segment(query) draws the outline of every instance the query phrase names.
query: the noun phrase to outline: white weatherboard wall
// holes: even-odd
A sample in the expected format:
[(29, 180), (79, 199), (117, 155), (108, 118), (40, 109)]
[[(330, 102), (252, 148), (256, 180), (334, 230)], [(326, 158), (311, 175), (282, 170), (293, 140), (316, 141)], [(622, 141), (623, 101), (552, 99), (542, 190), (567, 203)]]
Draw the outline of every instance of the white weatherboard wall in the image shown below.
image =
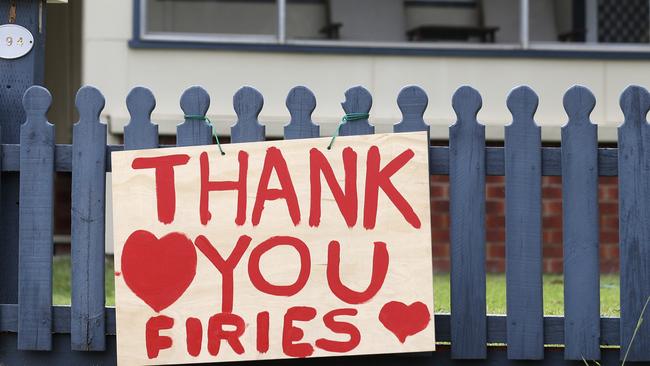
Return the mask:
[[(431, 138), (448, 139), (448, 126), (456, 119), (451, 104), (451, 96), (460, 85), (467, 84), (479, 90), (483, 98), (483, 107), (479, 113), (479, 120), (487, 125), (487, 139), (503, 139), (503, 126), (512, 119), (505, 104), (507, 94), (513, 87), (523, 84), (531, 86), (541, 97), (536, 119), (543, 128), (543, 138), (547, 141), (559, 141), (560, 127), (567, 119), (562, 107), (562, 96), (570, 86), (579, 83), (591, 89), (598, 101), (591, 119), (600, 125), (599, 138), (603, 141), (616, 141), (616, 126), (624, 119), (618, 105), (619, 94), (629, 83), (650, 86), (649, 61), (622, 61), (468, 57), (344, 55), (221, 51), (213, 50), (166, 50), (130, 49), (127, 44), (132, 34), (132, 0), (115, 0), (110, 1), (86, 1), (83, 7), (82, 82), (98, 87), (106, 97), (104, 116), (109, 122), (113, 143), (129, 119), (124, 99), (131, 88), (140, 85), (151, 88), (158, 100), (153, 116), (162, 134), (174, 134), (176, 125), (183, 119), (178, 100), (184, 89), (195, 84), (204, 86), (211, 95), (211, 106), (208, 113), (221, 135), (227, 135), (236, 118), (232, 105), (232, 95), (243, 85), (250, 85), (262, 91), (265, 102), (260, 118), (269, 136), (282, 136), (282, 126), (290, 120), (285, 105), (286, 94), (295, 85), (306, 85), (316, 94), (318, 104), (313, 117), (321, 126), (321, 135), (331, 135), (342, 115), (341, 103), (347, 88), (358, 84), (368, 88), (373, 96), (371, 119), (378, 133), (391, 131), (392, 125), (401, 119), (395, 99), (401, 87), (410, 84), (421, 85), (429, 95), (429, 104), (424, 118), (431, 126)], [(111, 216), (108, 205), (107, 224), (107, 250), (112, 253)]]
[[(221, 51), (217, 50), (166, 50), (130, 49), (127, 43), (132, 33), (132, 3), (128, 0), (116, 0), (109, 2), (85, 2), (83, 21), (83, 82), (100, 88), (106, 97), (105, 115), (110, 120), (111, 133), (120, 133), (129, 117), (124, 100), (132, 86), (141, 85), (152, 88), (157, 100), (154, 121), (160, 124), (161, 133), (172, 134), (182, 115), (178, 99), (185, 88), (195, 84), (204, 86), (210, 94), (212, 102), (209, 113), (221, 134), (229, 134), (229, 127), (235, 120), (231, 97), (241, 85), (252, 85), (263, 93), (266, 102), (259, 119), (267, 125), (267, 135), (280, 136), (289, 117), (284, 104), (287, 93), (294, 85), (306, 85), (316, 94), (318, 103), (313, 120), (322, 124), (322, 134), (331, 134), (342, 113), (340, 103), (348, 86), (363, 85), (373, 94), (371, 121), (377, 125), (377, 132), (387, 132), (401, 117), (395, 101), (401, 86), (417, 83), (427, 91), (430, 101), (424, 118), (432, 125), (432, 138), (446, 139), (448, 135), (447, 126), (456, 119), (451, 106), (451, 96), (459, 85), (468, 84), (478, 89), (483, 97), (483, 106), (478, 119), (488, 125), (488, 138), (502, 138), (502, 128), (511, 118), (505, 104), (505, 99), (510, 89), (521, 84), (528, 84), (540, 95), (540, 105), (535, 119), (543, 126), (561, 126), (567, 119), (561, 106), (564, 91), (577, 82), (593, 90), (598, 102), (591, 119), (606, 128), (600, 130), (601, 140), (615, 141), (615, 126), (623, 119), (618, 104), (619, 93), (629, 84), (650, 85), (647, 61), (623, 61), (464, 57), (342, 55)], [(551, 128), (544, 131), (545, 140), (559, 140), (559, 128)]]

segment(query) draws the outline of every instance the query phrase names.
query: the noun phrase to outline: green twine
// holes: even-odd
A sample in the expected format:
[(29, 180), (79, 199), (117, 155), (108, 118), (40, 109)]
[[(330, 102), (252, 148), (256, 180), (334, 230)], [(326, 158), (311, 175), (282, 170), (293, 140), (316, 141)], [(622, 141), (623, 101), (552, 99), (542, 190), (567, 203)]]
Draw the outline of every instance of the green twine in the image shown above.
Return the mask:
[(199, 115), (185, 115), (184, 118), (190, 120), (199, 120), (207, 122), (210, 127), (211, 127), (212, 133), (216, 141), (218, 148), (220, 151), (221, 155), (225, 155), (225, 153), (222, 148), (217, 134), (214, 126), (210, 120), (207, 116)]
[(369, 114), (365, 113), (347, 113), (342, 117), (341, 121), (338, 125), (336, 130), (327, 148), (330, 151), (337, 136), (339, 135), (341, 127), (348, 122), (353, 121), (361, 120), (369, 118)]

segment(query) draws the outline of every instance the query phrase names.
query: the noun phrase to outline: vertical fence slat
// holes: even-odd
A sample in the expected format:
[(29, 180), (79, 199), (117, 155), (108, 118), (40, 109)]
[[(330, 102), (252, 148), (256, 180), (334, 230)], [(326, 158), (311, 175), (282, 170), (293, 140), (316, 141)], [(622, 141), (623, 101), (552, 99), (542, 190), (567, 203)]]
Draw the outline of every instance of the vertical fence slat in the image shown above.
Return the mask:
[(457, 121), (449, 128), (449, 163), (451, 267), (451, 345), (453, 358), (477, 359), (486, 358), (487, 329), (486, 324), (485, 221), (485, 126), (478, 123), (476, 116), (482, 105), (481, 95), (471, 87), (463, 86), (456, 91), (451, 102), (457, 116)]
[[(210, 105), (210, 98), (207, 92), (202, 87), (196, 86), (192, 86), (184, 91), (180, 100), (180, 105), (186, 117), (183, 123), (177, 125), (177, 146), (183, 146), (206, 145), (212, 144), (213, 134), (212, 127), (207, 121), (195, 118), (196, 115), (204, 118)], [(189, 118), (187, 116), (194, 116)]]
[(289, 111), (291, 118), (290, 122), (284, 126), (284, 137), (286, 140), (293, 139), (308, 138), (319, 137), (321, 128), (312, 121), (311, 116), (316, 106), (316, 100), (314, 94), (307, 88), (303, 86), (297, 86), (291, 89), (286, 99), (286, 106)]
[[(372, 97), (368, 90), (361, 86), (357, 86), (347, 90), (345, 93), (345, 101), (341, 103), (343, 109), (346, 114), (353, 113), (369, 113), (372, 106)], [(340, 136), (374, 134), (376, 126), (370, 125), (369, 120), (366, 118), (345, 123), (340, 129)]]
[(423, 115), (428, 105), (428, 97), (425, 91), (418, 86), (411, 85), (402, 88), (398, 95), (397, 100), (398, 106), (402, 114), (402, 120), (393, 127), (394, 132), (403, 132), (426, 131), (429, 135), (430, 127), (423, 119)]
[(507, 106), (513, 117), (513, 122), (505, 127), (506, 220), (506, 287), (507, 309), (507, 350), (509, 359), (542, 359), (544, 351), (543, 342), (542, 262), (541, 227), (541, 129), (534, 121), (533, 117), (538, 104), (538, 97), (530, 87), (523, 86), (514, 89), (507, 98)]
[(629, 348), (628, 361), (650, 361), (650, 320), (650, 308), (643, 315), (645, 320), (636, 331), (643, 308), (650, 296), (650, 127), (646, 119), (650, 104), (650, 96), (644, 88), (636, 86), (630, 86), (621, 94), (620, 105), (625, 118), (623, 123), (618, 129), (619, 152), (618, 157), (619, 185), (619, 224), (620, 258), (621, 358)]
[(149, 89), (142, 87), (135, 87), (129, 93), (126, 99), (127, 108), (130, 114), (130, 121), (124, 128), (124, 146), (125, 150), (131, 150), (155, 148), (159, 147), (158, 132), (158, 125), (151, 123), (151, 114), (156, 104), (153, 93)]
[(105, 351), (105, 301), (104, 282), (105, 220), (105, 183), (107, 126), (98, 120), (105, 103), (104, 96), (95, 88), (86, 85), (77, 92), (76, 105), (81, 119), (73, 127), (73, 132), (71, 228), (72, 292), (71, 319), (71, 346), (73, 350), (88, 351)]
[(46, 115), (51, 103), (51, 95), (44, 87), (32, 86), (24, 93), (23, 104), (26, 114), (26, 122), (21, 126), (20, 138), (19, 253), (19, 289), (18, 350), (52, 350), (52, 263), (53, 241), (53, 189), (54, 167), (54, 126), (47, 121)]
[(235, 112), (238, 118), (236, 122), (231, 128), (231, 141), (235, 143), (247, 142), (264, 141), (265, 137), (265, 126), (261, 125), (258, 119), (259, 114), (263, 106), (264, 101), (261, 93), (252, 87), (246, 86), (239, 89), (233, 96), (233, 104)]
[(569, 122), (563, 127), (561, 133), (563, 226), (564, 278), (564, 304), (565, 360), (596, 360), (600, 358), (600, 307), (599, 284), (599, 227), (598, 204), (598, 147), (597, 126), (591, 123), (589, 116), (595, 105), (595, 97), (588, 89), (580, 86), (574, 86), (566, 92), (563, 101)]

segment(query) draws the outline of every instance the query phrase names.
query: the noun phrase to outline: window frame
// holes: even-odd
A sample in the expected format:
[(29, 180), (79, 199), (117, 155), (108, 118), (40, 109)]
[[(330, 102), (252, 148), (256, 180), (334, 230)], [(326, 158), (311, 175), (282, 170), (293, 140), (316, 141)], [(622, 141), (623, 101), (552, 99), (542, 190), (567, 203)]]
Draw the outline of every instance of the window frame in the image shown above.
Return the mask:
[(209, 49), (284, 52), (387, 55), (415, 55), (509, 57), (575, 58), (592, 59), (650, 59), (650, 45), (601, 43), (579, 43), (531, 42), (529, 38), (529, 0), (519, 0), (520, 6), (519, 18), (520, 22), (519, 42), (495, 44), (450, 42), (429, 42), (425, 43), (407, 42), (376, 42), (329, 40), (308, 40), (286, 39), (286, 0), (277, 0), (278, 31), (276, 35), (251, 35), (162, 32), (146, 33), (146, 12), (147, 0), (133, 0), (133, 35), (128, 45), (132, 48), (182, 49)]

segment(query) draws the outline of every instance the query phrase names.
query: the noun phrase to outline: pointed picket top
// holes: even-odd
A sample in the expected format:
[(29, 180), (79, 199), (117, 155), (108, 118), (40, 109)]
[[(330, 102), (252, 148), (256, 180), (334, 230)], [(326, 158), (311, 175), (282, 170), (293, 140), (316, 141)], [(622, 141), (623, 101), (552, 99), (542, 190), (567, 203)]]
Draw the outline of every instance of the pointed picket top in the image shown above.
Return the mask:
[(465, 85), (458, 88), (452, 98), (452, 107), (456, 113), (457, 119), (455, 123), (449, 128), (453, 130), (467, 126), (468, 127), (476, 125), (480, 125), (477, 120), (477, 115), (482, 106), (482, 98), (479, 92), (474, 88)]
[(520, 86), (513, 89), (509, 94), (507, 98), (507, 106), (513, 117), (512, 123), (505, 127), (523, 125), (528, 125), (538, 127), (534, 120), (534, 115), (538, 107), (539, 99), (536, 93), (528, 86)]
[(414, 85), (410, 85), (401, 89), (397, 98), (397, 103), (402, 115), (402, 120), (398, 123), (394, 125), (394, 132), (427, 131), (429, 131), (429, 125), (424, 122), (423, 115), (428, 105), (428, 97), (426, 93), (421, 87)]
[[(361, 86), (357, 86), (347, 90), (345, 93), (345, 101), (340, 104), (346, 114), (355, 113), (363, 113), (368, 114), (372, 106), (372, 96), (368, 90)], [(340, 131), (340, 135), (344, 136), (349, 135), (356, 135), (373, 134), (375, 130), (374, 126), (370, 125), (368, 118), (348, 122), (341, 126)]]
[(25, 111), (26, 121), (24, 127), (30, 126), (29, 127), (34, 129), (38, 129), (42, 126), (53, 126), (47, 119), (47, 113), (51, 105), (52, 97), (49, 91), (42, 86), (34, 85), (26, 90), (23, 96), (23, 106)]
[(126, 100), (127, 108), (130, 114), (130, 119), (128, 123), (124, 128), (124, 144), (126, 150), (137, 149), (158, 148), (158, 125), (151, 122), (151, 114), (156, 104), (155, 98), (153, 94), (148, 88), (137, 86), (132, 89), (127, 96)]
[(99, 117), (105, 105), (105, 99), (102, 93), (97, 88), (87, 85), (79, 89), (76, 95), (75, 104), (79, 114), (79, 121), (74, 126), (85, 124), (101, 124)]
[(307, 87), (301, 86), (297, 86), (291, 89), (286, 99), (286, 105), (291, 117), (290, 122), (284, 126), (284, 135), (285, 139), (307, 138), (316, 137), (320, 136), (320, 131), (319, 126), (312, 121), (311, 116), (316, 106), (316, 99), (313, 93)]
[(619, 130), (630, 128), (638, 129), (647, 124), (648, 122), (646, 118), (648, 112), (650, 108), (650, 96), (646, 88), (635, 85), (631, 85), (624, 90), (620, 97), (620, 107), (624, 115), (624, 120), (623, 124), (619, 126)]
[(180, 106), (184, 114), (184, 122), (177, 126), (177, 146), (207, 145), (212, 143), (213, 128), (208, 122), (205, 117), (210, 105), (210, 98), (206, 90), (199, 86), (192, 86), (185, 90), (181, 96), (180, 101)]
[(567, 90), (563, 98), (563, 105), (568, 117), (568, 121), (566, 125), (561, 128), (564, 128), (573, 125), (580, 125), (591, 124), (590, 115), (594, 108), (596, 103), (595, 97), (589, 89), (580, 85), (575, 85)]
[(249, 86), (244, 86), (237, 91), (233, 97), (233, 106), (238, 118), (236, 122), (231, 128), (231, 136), (232, 142), (246, 142), (263, 141), (265, 136), (265, 127), (259, 122), (258, 117), (262, 109), (264, 102), (262, 94), (254, 88)]

